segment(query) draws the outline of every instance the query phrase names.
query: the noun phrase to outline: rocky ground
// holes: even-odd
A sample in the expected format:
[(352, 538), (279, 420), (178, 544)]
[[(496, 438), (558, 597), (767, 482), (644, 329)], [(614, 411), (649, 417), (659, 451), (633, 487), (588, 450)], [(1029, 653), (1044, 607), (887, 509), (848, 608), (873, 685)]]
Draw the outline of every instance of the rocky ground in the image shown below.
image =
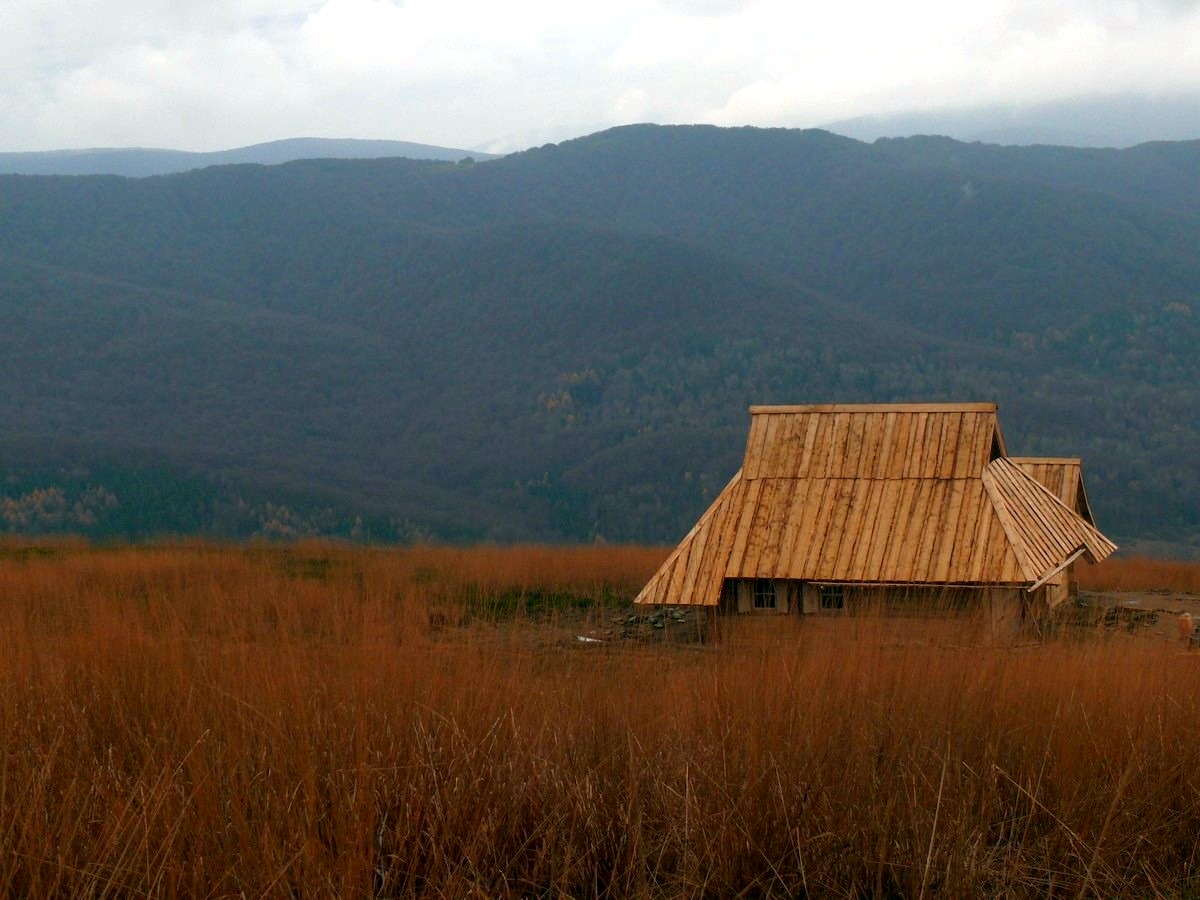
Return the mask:
[(1182, 634), (1179, 620), (1185, 613), (1191, 616), (1197, 628), (1193, 631), (1192, 646), (1200, 646), (1200, 595), (1160, 591), (1143, 592), (1081, 592), (1077, 601), (1072, 608), (1062, 610), (1057, 618), (1075, 628), (1095, 628), (1102, 631), (1123, 631), (1129, 633), (1180, 641)]
[[(1200, 595), (1155, 591), (1143, 592), (1081, 592), (1076, 602), (1057, 609), (1047, 629), (1048, 635), (1127, 634), (1182, 643), (1179, 620), (1183, 613), (1189, 613), (1196, 623), (1191, 646), (1200, 650)], [(558, 619), (561, 639), (583, 646), (622, 641), (654, 642), (663, 641), (690, 643), (702, 640), (707, 624), (707, 611), (683, 607), (669, 608), (645, 608), (630, 606), (603, 615), (582, 617), (577, 621)]]

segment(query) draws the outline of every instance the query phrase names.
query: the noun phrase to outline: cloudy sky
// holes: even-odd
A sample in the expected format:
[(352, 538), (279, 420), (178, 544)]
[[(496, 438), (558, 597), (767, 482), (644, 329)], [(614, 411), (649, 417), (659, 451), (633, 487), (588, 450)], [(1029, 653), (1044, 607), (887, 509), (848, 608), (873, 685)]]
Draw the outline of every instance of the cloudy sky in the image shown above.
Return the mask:
[(481, 150), (512, 150), (638, 121), (807, 126), (867, 114), (1054, 100), (1106, 93), (1200, 94), (1200, 0), (847, 0), (817, 3), (804, 0), (139, 0), (0, 0), (0, 151), (105, 146), (155, 146), (208, 151), (292, 136), (390, 138)]

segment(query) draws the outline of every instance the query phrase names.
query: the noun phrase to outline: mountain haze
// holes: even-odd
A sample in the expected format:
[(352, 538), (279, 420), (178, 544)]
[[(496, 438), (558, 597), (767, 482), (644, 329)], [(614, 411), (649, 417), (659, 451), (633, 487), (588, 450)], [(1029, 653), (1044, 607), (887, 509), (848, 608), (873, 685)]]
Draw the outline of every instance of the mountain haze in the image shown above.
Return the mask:
[(131, 177), (143, 177), (183, 172), (210, 166), (253, 163), (271, 165), (302, 159), (330, 158), (343, 159), (366, 159), (400, 157), (449, 161), (458, 161), (469, 157), (478, 160), (494, 158), (493, 155), (402, 141), (316, 138), (292, 138), (221, 151), (193, 152), (166, 149), (120, 148), (18, 152), (0, 152), (0, 174), (55, 175), (86, 175), (109, 174)]
[(963, 141), (1015, 145), (1047, 145), (1125, 148), (1156, 141), (1194, 140), (1200, 138), (1200, 94), (1168, 93), (1157, 96), (1121, 94), (1030, 103), (998, 104), (962, 109), (945, 109), (858, 117), (831, 123), (825, 126), (831, 132), (871, 142), (879, 138), (919, 135), (944, 135)]
[(392, 158), (213, 168), (155, 179), (0, 177), (0, 395), (1, 528), (139, 535), (175, 531), (227, 534), (333, 533), (388, 538), (675, 540), (738, 468), (750, 403), (918, 400), (998, 400), (1011, 451), (1027, 455), (1082, 455), (1099, 524), (1120, 540), (1188, 550), (1200, 534), (1200, 475), (1190, 458), (1200, 434), (1200, 175), (1200, 143), (1154, 144), (1119, 151), (965, 145), (946, 139), (888, 140), (871, 145), (819, 131), (631, 126), (474, 165)]

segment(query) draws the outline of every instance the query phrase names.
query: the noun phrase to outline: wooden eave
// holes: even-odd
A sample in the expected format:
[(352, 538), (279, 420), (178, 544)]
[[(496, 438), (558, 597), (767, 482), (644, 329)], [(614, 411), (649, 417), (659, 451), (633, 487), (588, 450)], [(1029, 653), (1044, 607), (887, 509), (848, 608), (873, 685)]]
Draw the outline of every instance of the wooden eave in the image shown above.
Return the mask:
[(746, 484), (739, 470), (634, 600), (638, 604), (702, 605), (713, 606), (718, 605), (725, 576), (726, 564), (739, 532), (741, 505)]

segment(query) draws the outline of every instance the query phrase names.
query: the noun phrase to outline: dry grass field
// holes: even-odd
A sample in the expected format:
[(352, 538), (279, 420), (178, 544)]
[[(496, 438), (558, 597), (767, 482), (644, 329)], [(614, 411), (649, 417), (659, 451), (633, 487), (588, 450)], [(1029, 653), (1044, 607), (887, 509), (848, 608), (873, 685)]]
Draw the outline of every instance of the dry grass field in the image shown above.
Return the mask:
[[(612, 621), (666, 554), (662, 548), (365, 549), (333, 546), (221, 547), (201, 544), (126, 548), (0, 543), (0, 897), (726, 896), (1197, 896), (1200, 885), (1200, 654), (1163, 639), (1099, 632), (1016, 646), (973, 645), (945, 630), (921, 638), (878, 621), (802, 622), (795, 618), (716, 643), (628, 640), (578, 642), (573, 634)], [(1200, 567), (1117, 561), (1088, 575), (1089, 585), (1195, 591)]]
[(1200, 563), (1138, 558), (1127, 558), (1115, 557), (1095, 566), (1080, 566), (1080, 582), (1082, 588), (1093, 590), (1124, 591), (1157, 591), (1200, 595)]

